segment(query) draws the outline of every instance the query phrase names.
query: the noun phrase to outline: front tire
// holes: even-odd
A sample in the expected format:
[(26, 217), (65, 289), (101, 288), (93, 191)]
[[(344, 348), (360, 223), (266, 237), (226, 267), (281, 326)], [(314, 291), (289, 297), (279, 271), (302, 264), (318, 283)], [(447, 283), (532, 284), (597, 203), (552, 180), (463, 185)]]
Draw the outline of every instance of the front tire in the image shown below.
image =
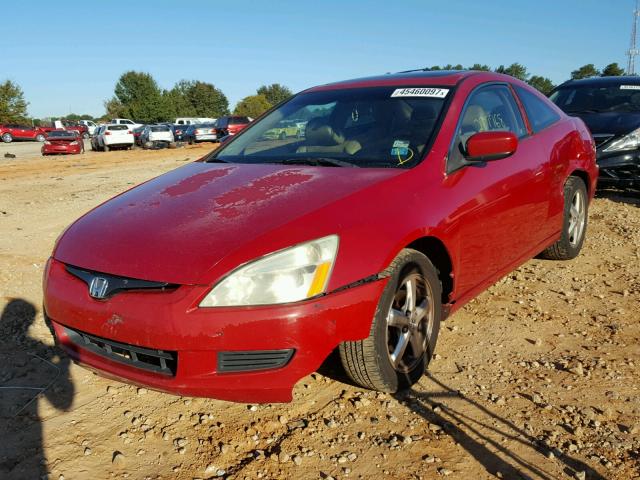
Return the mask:
[(369, 336), (365, 340), (343, 342), (339, 347), (341, 360), (346, 372), (353, 381), (363, 387), (391, 393), (409, 387), (418, 381), (424, 373), (435, 350), (442, 315), (441, 294), (442, 290), (437, 271), (431, 262), (424, 254), (412, 249), (404, 249), (394, 260), (386, 271), (391, 276), (381, 296), (372, 323)]
[(2, 138), (3, 142), (7, 143), (11, 143), (13, 140), (12, 134), (6, 133), (2, 135)]
[(41, 143), (45, 141), (45, 136), (41, 134), (38, 134), (35, 138), (36, 141)]
[(588, 196), (586, 186), (583, 180), (577, 177), (572, 176), (567, 179), (564, 188), (564, 214), (562, 232), (560, 239), (541, 253), (540, 257), (545, 259), (556, 260), (569, 260), (577, 257), (581, 250), (585, 239), (588, 220)]

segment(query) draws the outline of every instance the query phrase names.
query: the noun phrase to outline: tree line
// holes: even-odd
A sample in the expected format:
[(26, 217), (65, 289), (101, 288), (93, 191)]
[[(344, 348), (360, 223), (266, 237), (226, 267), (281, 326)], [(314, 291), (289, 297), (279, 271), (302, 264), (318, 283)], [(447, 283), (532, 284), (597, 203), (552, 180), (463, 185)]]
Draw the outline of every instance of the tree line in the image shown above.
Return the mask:
[[(257, 117), (269, 109), (293, 95), (292, 90), (278, 83), (260, 86), (255, 93), (240, 100), (231, 112), (227, 97), (221, 90), (212, 84), (198, 80), (180, 80), (169, 90), (161, 88), (151, 74), (143, 72), (129, 71), (122, 74), (115, 85), (113, 96), (104, 102), (105, 116), (98, 118), (73, 113), (61, 118), (69, 120), (89, 119), (94, 120), (106, 120), (117, 117), (129, 118), (146, 123), (169, 121), (179, 117), (197, 117), (218, 118), (231, 113), (242, 116)], [(28, 103), (20, 86), (10, 80), (0, 83), (0, 123), (39, 123), (39, 119), (29, 119), (27, 111)], [(547, 96), (556, 86), (548, 77), (530, 74), (525, 66), (519, 63), (514, 63), (508, 66), (501, 65), (492, 70), (498, 73), (507, 74), (526, 82)], [(618, 63), (610, 63), (600, 70), (593, 64), (586, 64), (571, 72), (571, 79), (579, 79), (597, 76), (620, 76), (626, 73)], [(426, 70), (469, 70), (492, 71), (490, 66), (482, 64), (475, 64), (467, 68), (459, 64), (453, 65), (427, 67)]]

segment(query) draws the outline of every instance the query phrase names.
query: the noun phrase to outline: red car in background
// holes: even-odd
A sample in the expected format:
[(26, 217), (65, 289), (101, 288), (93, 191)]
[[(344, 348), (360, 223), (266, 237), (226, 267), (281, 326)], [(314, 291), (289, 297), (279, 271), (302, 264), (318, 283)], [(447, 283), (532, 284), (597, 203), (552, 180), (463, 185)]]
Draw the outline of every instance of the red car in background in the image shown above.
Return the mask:
[(37, 141), (41, 142), (45, 140), (46, 133), (42, 128), (18, 124), (5, 124), (0, 126), (0, 137), (4, 143), (9, 143), (17, 140), (22, 141)]
[(234, 135), (238, 133), (248, 125), (251, 123), (251, 118), (244, 116), (224, 116), (217, 119), (216, 124), (216, 137), (221, 138), (228, 135)]
[(61, 154), (77, 154), (84, 153), (84, 143), (82, 138), (77, 131), (65, 130), (56, 130), (48, 133), (41, 149), (42, 155)]
[[(44, 316), (62, 347), (73, 359), (107, 376), (169, 392), (247, 402), (290, 401), (295, 382), (317, 369), (334, 348), (339, 348), (343, 366), (353, 381), (364, 387), (393, 393), (420, 380), (434, 352), (441, 322), (511, 270), (537, 255), (558, 261), (577, 257), (585, 238), (588, 208), (598, 177), (593, 139), (581, 119), (569, 117), (536, 90), (513, 77), (487, 72), (453, 71), (415, 71), (323, 85), (298, 94), (201, 159), (142, 184), (93, 209), (70, 226), (59, 239), (44, 272)], [(304, 134), (286, 143), (263, 135), (284, 121), (306, 121)]]

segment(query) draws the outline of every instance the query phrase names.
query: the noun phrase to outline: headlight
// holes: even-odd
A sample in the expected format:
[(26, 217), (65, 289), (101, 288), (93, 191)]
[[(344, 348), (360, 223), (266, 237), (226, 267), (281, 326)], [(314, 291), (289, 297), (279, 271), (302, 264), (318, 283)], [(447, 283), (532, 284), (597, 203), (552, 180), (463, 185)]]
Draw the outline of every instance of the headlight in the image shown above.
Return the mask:
[(200, 307), (215, 307), (280, 304), (304, 300), (325, 292), (335, 260), (338, 246), (338, 236), (332, 235), (279, 251), (249, 263), (235, 270), (216, 285), (200, 303)]
[(632, 150), (640, 148), (640, 128), (635, 130), (621, 138), (611, 143), (608, 147), (603, 150), (605, 152), (610, 152), (626, 150)]

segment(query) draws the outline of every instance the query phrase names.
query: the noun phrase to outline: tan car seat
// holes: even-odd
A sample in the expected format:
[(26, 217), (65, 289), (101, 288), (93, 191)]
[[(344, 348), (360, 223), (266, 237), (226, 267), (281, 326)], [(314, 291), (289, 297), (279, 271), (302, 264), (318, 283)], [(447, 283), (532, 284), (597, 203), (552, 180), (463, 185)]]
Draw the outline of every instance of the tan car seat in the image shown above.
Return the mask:
[(352, 155), (362, 149), (361, 144), (355, 140), (346, 140), (342, 134), (334, 130), (332, 126), (328, 124), (324, 118), (313, 118), (307, 124), (305, 130), (305, 144), (297, 148), (296, 153), (345, 153)]

